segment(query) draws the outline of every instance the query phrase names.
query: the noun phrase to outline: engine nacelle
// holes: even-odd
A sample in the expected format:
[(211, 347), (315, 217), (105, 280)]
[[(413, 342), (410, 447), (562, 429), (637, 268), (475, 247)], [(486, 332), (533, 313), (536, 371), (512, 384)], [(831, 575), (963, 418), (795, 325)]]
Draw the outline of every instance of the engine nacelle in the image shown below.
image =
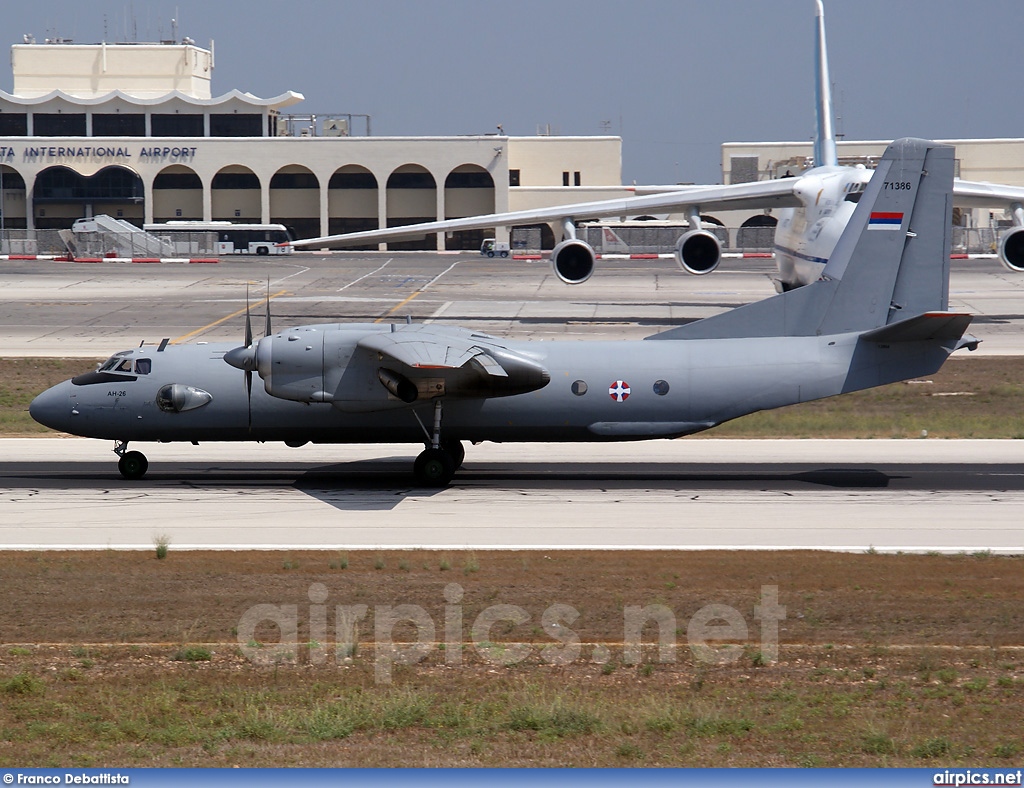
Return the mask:
[(703, 230), (691, 230), (680, 237), (677, 242), (675, 253), (676, 260), (680, 268), (685, 272), (696, 275), (709, 274), (717, 268), (721, 260), (721, 246), (717, 237), (709, 231)]
[(579, 284), (585, 282), (594, 272), (596, 261), (596, 255), (592, 247), (579, 239), (570, 239), (562, 240), (552, 251), (551, 259), (554, 272), (559, 279), (568, 284)]
[(256, 370), (263, 382), (266, 393), (278, 398), (301, 402), (323, 402), (328, 398), (324, 391), (324, 332), (312, 327), (302, 327), (287, 330), (279, 334), (260, 339), (255, 346)]
[(1004, 233), (999, 246), (999, 258), (1005, 267), (1014, 272), (1024, 272), (1024, 227), (1016, 227)]

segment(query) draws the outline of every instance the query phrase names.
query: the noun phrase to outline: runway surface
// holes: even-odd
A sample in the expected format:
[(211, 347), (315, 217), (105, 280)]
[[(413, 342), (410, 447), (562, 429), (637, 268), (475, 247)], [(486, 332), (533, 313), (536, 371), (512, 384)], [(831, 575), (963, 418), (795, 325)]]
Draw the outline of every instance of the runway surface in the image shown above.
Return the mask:
[(609, 445), (482, 445), (469, 447), (465, 466), (448, 490), (418, 490), (411, 479), (412, 446), (328, 446), (288, 449), (279, 445), (138, 445), (151, 459), (150, 473), (142, 482), (124, 482), (117, 473), (110, 443), (78, 439), (0, 440), (0, 549), (152, 549), (157, 537), (168, 536), (173, 549), (541, 548), (806, 549), (1023, 553), (1024, 443), (1017, 441), (741, 441), (697, 439)]

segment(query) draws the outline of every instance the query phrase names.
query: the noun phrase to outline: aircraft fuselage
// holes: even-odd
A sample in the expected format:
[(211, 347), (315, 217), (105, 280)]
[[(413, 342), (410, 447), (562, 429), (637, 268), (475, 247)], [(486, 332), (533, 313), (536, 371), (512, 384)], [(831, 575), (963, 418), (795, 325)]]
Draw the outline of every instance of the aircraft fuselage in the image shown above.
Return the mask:
[(803, 204), (801, 208), (785, 208), (779, 210), (779, 218), (774, 237), (774, 251), (780, 281), (788, 288), (805, 285), (817, 279), (830, 257), (872, 175), (871, 171), (862, 168), (837, 166), (810, 169), (799, 176), (795, 188), (796, 195)]
[[(853, 333), (827, 336), (672, 341), (510, 342), (492, 339), (493, 345), (535, 360), (550, 372), (549, 383), (529, 393), (489, 397), (460, 396), (423, 398), (409, 404), (391, 395), (379, 381), (379, 370), (389, 365), (375, 354), (352, 347), (344, 371), (323, 363), (308, 389), (322, 391), (324, 381), (346, 381), (327, 386), (335, 401), (293, 401), (268, 394), (260, 377), (254, 375), (250, 408), (244, 375), (223, 360), (230, 343), (138, 348), (115, 355), (130, 372), (89, 373), (45, 391), (31, 404), (32, 417), (51, 428), (81, 436), (122, 441), (271, 441), (329, 443), (426, 442), (436, 399), (444, 401), (443, 435), (455, 441), (596, 441), (678, 436), (696, 432), (751, 412), (814, 399), (936, 370), (952, 349), (868, 346)], [(306, 327), (324, 333), (352, 327), (332, 324)], [(365, 325), (364, 330), (384, 331), (387, 327)]]

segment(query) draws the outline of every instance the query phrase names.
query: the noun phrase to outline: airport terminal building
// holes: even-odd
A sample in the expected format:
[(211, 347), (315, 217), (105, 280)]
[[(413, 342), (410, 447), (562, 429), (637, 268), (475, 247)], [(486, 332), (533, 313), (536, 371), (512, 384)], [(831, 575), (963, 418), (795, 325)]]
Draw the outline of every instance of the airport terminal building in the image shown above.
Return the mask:
[[(104, 213), (140, 225), (180, 220), (284, 224), (301, 238), (628, 196), (634, 191), (622, 184), (621, 137), (506, 136), (502, 133), (443, 137), (373, 137), (368, 116), (292, 114), (304, 96), (292, 91), (266, 99), (236, 90), (214, 97), (211, 91), (214, 54), (190, 41), (152, 44), (76, 44), (60, 39), (12, 46), (13, 90), (0, 92), (0, 233), (68, 229), (77, 218)], [(727, 143), (722, 146), (722, 183), (735, 183), (793, 175), (810, 164), (811, 142)], [(1024, 186), (1024, 140), (951, 140), (957, 147), (958, 176)], [(712, 224), (721, 223), (727, 248), (744, 246), (744, 238), (769, 237), (775, 221), (770, 212), (745, 211), (704, 217)], [(390, 249), (477, 249), (485, 236), (509, 239), (505, 227), (389, 244)], [(873, 167), (887, 143), (841, 141), (838, 146), (842, 163)], [(1008, 221), (1002, 211), (958, 212), (953, 223), (991, 233)], [(551, 248), (561, 228), (541, 224), (530, 236), (529, 246)]]
[[(103, 213), (139, 224), (180, 220), (286, 224), (301, 238), (627, 195), (621, 184), (621, 139), (617, 137), (514, 137), (498, 134), (440, 137), (371, 137), (368, 116), (288, 114), (304, 97), (295, 91), (264, 99), (237, 90), (215, 97), (211, 93), (214, 52), (191, 43), (81, 45), (61, 40), (12, 46), (13, 91), (0, 91), (0, 182), (2, 230), (67, 229), (76, 218)], [(391, 244), (391, 248), (477, 249), (488, 231), (473, 231), (422, 241)], [(366, 129), (366, 135), (352, 136), (354, 124)]]

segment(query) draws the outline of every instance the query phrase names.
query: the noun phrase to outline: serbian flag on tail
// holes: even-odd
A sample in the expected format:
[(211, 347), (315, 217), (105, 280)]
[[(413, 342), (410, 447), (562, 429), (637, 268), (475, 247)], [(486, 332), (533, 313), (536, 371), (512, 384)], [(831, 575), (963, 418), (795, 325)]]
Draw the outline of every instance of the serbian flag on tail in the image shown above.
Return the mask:
[(871, 212), (867, 229), (872, 230), (900, 230), (903, 221), (904, 213), (900, 212)]

